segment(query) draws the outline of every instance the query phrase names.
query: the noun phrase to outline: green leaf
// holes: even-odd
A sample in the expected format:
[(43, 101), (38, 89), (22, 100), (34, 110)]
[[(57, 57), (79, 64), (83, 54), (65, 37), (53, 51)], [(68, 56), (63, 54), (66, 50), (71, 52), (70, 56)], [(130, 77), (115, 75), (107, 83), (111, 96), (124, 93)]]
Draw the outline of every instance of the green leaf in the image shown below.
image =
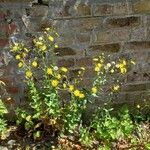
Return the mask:
[(148, 144), (145, 144), (145, 148), (148, 150), (150, 150), (150, 143), (146, 143)]
[(41, 131), (36, 131), (33, 136), (34, 136), (34, 139), (40, 138), (41, 134)]
[(30, 114), (29, 116), (26, 117), (26, 119), (28, 122), (31, 121), (32, 118)]

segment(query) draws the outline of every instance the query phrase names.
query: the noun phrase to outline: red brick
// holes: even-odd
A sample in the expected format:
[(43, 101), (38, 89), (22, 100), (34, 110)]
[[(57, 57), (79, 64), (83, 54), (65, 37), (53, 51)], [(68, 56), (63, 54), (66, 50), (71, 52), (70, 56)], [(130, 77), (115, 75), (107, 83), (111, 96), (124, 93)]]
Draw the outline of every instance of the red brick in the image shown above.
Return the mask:
[(0, 47), (5, 47), (9, 42), (9, 40), (7, 39), (0, 39)]
[(12, 24), (8, 24), (6, 27), (6, 31), (8, 35), (12, 34), (17, 28), (16, 24), (14, 23), (10, 23)]
[(16, 86), (8, 86), (7, 88), (7, 92), (13, 94), (17, 94), (18, 93), (19, 95), (18, 91), (19, 93), (19, 88)]

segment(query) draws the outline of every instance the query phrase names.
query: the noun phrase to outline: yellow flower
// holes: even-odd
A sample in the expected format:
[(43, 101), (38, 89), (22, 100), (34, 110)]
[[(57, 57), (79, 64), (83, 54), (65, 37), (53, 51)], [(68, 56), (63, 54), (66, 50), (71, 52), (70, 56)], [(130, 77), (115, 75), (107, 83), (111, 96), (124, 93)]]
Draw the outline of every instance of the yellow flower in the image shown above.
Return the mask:
[(32, 64), (33, 67), (36, 68), (38, 64), (37, 61), (33, 61)]
[(123, 74), (125, 74), (127, 71), (127, 69), (125, 68), (120, 68), (120, 72)]
[(37, 46), (42, 46), (43, 44), (43, 42), (38, 41), (34, 41), (35, 45), (35, 46), (39, 47)]
[(23, 62), (19, 62), (18, 65), (19, 68), (22, 68), (23, 66)]
[(68, 71), (67, 68), (63, 67), (61, 67), (61, 71), (66, 72)]
[(85, 96), (83, 93), (80, 93), (79, 95), (79, 99), (80, 97), (81, 99), (86, 97)]
[(22, 56), (23, 58), (26, 57), (26, 53), (22, 53)]
[(79, 90), (75, 90), (74, 93), (74, 94), (77, 98), (80, 94), (80, 91)]
[(59, 82), (57, 81), (59, 80), (51, 80), (51, 84), (53, 87), (57, 87)]
[(100, 68), (102, 67), (102, 64), (98, 63), (96, 66)]
[(53, 47), (58, 48), (58, 45), (57, 44)]
[(96, 94), (97, 92), (97, 87), (95, 85), (94, 88), (93, 86), (91, 90), (93, 94)]
[(58, 79), (61, 79), (61, 75), (59, 74), (58, 73), (55, 77)]
[(74, 89), (74, 85), (69, 85), (69, 90), (71, 93)]
[(27, 70), (25, 74), (27, 78), (31, 78), (33, 74), (32, 74), (31, 70)]
[(98, 72), (100, 71), (100, 68), (99, 67), (95, 67), (95, 71)]
[(12, 51), (16, 52), (17, 51), (19, 50), (19, 43), (14, 43), (16, 44), (12, 47)]
[(52, 36), (48, 36), (48, 39), (53, 42), (54, 40), (54, 38)]
[(22, 57), (18, 54), (18, 56), (17, 54), (15, 58), (17, 59), (15, 60), (20, 60), (21, 58)]
[(53, 73), (52, 69), (51, 68), (47, 68), (47, 73), (48, 75), (52, 75)]
[(30, 51), (26, 48), (23, 49), (27, 52), (28, 52)]
[(115, 85), (114, 87), (113, 85), (113, 90), (116, 91), (118, 91), (120, 87), (119, 85)]
[(39, 47), (43, 52), (47, 49), (47, 46), (45, 45), (43, 45)]

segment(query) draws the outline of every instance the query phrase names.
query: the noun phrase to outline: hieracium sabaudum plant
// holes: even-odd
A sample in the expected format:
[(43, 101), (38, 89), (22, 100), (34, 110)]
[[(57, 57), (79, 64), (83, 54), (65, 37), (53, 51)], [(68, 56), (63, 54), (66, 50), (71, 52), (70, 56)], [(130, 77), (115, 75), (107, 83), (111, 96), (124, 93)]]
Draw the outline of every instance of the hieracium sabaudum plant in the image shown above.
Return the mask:
[[(125, 106), (115, 117), (111, 115), (112, 109), (97, 107), (97, 108), (93, 115), (88, 126), (83, 123), (83, 114), (87, 108), (87, 104), (91, 103), (95, 98), (99, 99), (102, 95), (106, 95), (105, 99), (113, 100), (113, 95), (118, 93), (121, 89), (122, 83), (122, 78), (135, 63), (133, 60), (128, 60), (124, 58), (114, 59), (110, 56), (107, 56), (103, 53), (98, 56), (93, 58), (93, 71), (95, 74), (91, 87), (87, 89), (78, 85), (84, 75), (86, 68), (82, 66), (79, 68), (78, 77), (73, 80), (70, 80), (68, 68), (61, 66), (62, 67), (57, 66), (57, 58), (54, 50), (59, 47), (56, 42), (58, 35), (56, 31), (50, 28), (46, 28), (43, 32), (36, 34), (32, 42), (32, 46), (28, 46), (22, 42), (16, 42), (11, 44), (11, 52), (16, 60), (17, 61), (18, 69), (22, 71), (24, 75), (24, 81), (26, 85), (26, 99), (27, 107), (18, 107), (15, 111), (17, 119), (16, 122), (18, 126), (20, 126), (26, 130), (26, 135), (39, 141), (46, 134), (44, 133), (57, 137), (59, 134), (58, 143), (58, 149), (65, 149), (74, 148), (81, 149), (81, 145), (86, 149), (90, 148), (93, 149), (94, 144), (100, 150), (104, 149), (111, 150), (111, 143), (116, 141), (130, 139), (132, 134), (134, 125), (130, 117), (128, 109)], [(61, 91), (69, 92), (70, 99), (64, 103), (61, 98)], [(80, 145), (71, 143), (79, 140)], [(96, 145), (94, 141), (98, 141), (98, 144)], [(5, 127), (5, 120), (3, 124)]]

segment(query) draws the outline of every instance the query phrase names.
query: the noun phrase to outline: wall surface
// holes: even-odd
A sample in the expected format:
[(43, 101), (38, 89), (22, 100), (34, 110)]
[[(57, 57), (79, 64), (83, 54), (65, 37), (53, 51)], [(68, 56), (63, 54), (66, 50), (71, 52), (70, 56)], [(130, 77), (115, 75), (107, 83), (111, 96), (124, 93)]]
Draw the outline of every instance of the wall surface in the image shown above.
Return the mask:
[(59, 64), (70, 68), (72, 77), (74, 76), (80, 66), (86, 66), (87, 70), (82, 86), (90, 86), (90, 79), (94, 76), (91, 72), (92, 64), (92, 57), (97, 56), (101, 51), (110, 54), (122, 55), (126, 57), (132, 57), (136, 59), (137, 63), (135, 67), (129, 72), (126, 78), (126, 83), (120, 95), (120, 98), (115, 102), (120, 104), (126, 102), (133, 106), (143, 102), (143, 100), (150, 100), (150, 0), (50, 0), (44, 0), (44, 4), (33, 4), (31, 7), (31, 0), (0, 0), (0, 80), (6, 82), (8, 91), (18, 103), (23, 102), (23, 97), (24, 87), (22, 83), (22, 74), (16, 70), (16, 63), (8, 52), (8, 44), (9, 38), (12, 34), (19, 38), (30, 40), (30, 35), (35, 32), (40, 31), (45, 27), (52, 25), (54, 25), (61, 37), (57, 41), (60, 48), (57, 49), (58, 54)]

